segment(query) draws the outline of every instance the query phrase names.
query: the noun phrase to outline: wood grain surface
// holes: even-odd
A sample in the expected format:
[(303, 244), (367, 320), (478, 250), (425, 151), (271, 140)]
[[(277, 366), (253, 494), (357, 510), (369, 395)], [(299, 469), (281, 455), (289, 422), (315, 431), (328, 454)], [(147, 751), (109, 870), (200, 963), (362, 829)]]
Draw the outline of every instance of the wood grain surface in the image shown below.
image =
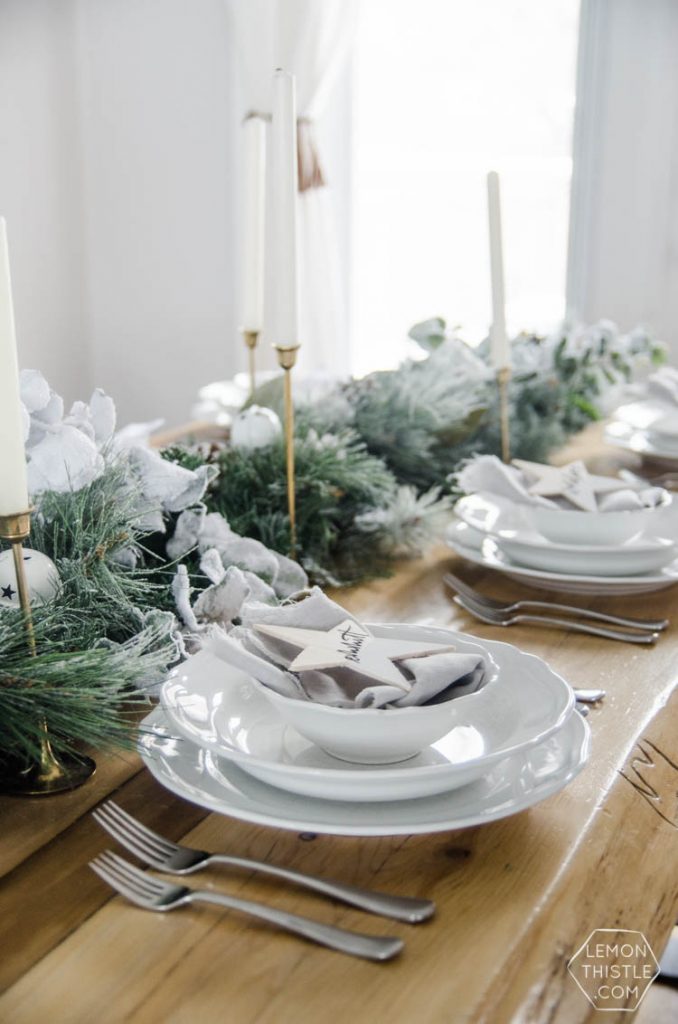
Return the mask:
[[(574, 600), (613, 612), (669, 617), (674, 623), (655, 648), (647, 649), (536, 627), (500, 628), (480, 625), (454, 604), (441, 581), (448, 566), (494, 597), (528, 596), (530, 591), (497, 575), (466, 565), (442, 548), (424, 560), (403, 564), (395, 576), (341, 594), (340, 601), (365, 621), (430, 622), (513, 643), (544, 658), (573, 685), (607, 689), (607, 700), (589, 716), (593, 737), (591, 762), (570, 787), (528, 811), (484, 827), (430, 836), (372, 838), (310, 837), (227, 819), (180, 801), (157, 784), (134, 756), (102, 757), (95, 778), (78, 792), (41, 801), (0, 797), (0, 1018), (3, 1024), (119, 1024), (195, 1024), (313, 1024), (330, 1018), (334, 1024), (572, 1024), (630, 1020), (631, 1013), (597, 1013), (567, 974), (567, 961), (596, 927), (641, 930), (659, 957), (678, 915), (678, 656), (678, 588), (636, 598)], [(158, 831), (196, 846), (262, 859), (368, 886), (435, 899), (439, 910), (432, 922), (415, 928), (370, 916), (249, 873), (213, 868), (190, 880), (362, 931), (402, 935), (407, 944), (401, 959), (384, 965), (361, 962), (308, 944), (233, 913), (207, 906), (156, 916), (124, 903), (91, 873), (86, 864), (96, 853), (112, 845), (88, 814), (108, 793)], [(597, 440), (588, 436), (568, 454), (595, 456)]]

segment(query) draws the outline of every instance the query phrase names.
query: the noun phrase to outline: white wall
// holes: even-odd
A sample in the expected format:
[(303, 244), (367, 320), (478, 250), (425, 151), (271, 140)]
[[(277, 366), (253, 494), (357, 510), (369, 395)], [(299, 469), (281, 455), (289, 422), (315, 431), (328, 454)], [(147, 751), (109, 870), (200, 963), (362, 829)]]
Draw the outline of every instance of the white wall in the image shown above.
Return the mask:
[(0, 213), (7, 219), (20, 364), (40, 367), (59, 389), (73, 397), (89, 388), (89, 360), (83, 311), (84, 258), (76, 67), (75, 0), (1, 0), (0, 5)]
[(210, 379), (231, 375), (244, 361), (234, 305), (234, 265), (237, 253), (234, 232), (237, 115), (226, 12), (222, 0), (115, 0), (86, 0), (80, 3), (79, 35), (88, 271), (89, 328), (94, 342), (92, 378), (118, 399), (122, 419), (164, 415), (175, 421), (185, 420), (197, 388)]
[(8, 220), (21, 365), (39, 367), (68, 399), (86, 396), (96, 383), (115, 396), (121, 421), (165, 415), (170, 422), (185, 419), (198, 386), (244, 366), (242, 343), (236, 333), (234, 208), (238, 113), (226, 10), (222, 0), (1, 0), (0, 5), (0, 210)]

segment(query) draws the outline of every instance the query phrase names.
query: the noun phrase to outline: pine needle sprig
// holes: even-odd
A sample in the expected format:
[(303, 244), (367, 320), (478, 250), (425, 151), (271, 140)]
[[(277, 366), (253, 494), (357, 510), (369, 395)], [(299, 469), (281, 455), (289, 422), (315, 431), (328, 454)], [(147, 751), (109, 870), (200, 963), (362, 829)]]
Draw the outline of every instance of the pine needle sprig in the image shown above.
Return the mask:
[(48, 724), (50, 740), (55, 751), (77, 752), (83, 744), (96, 748), (127, 747), (133, 746), (138, 706), (148, 704), (148, 695), (143, 688), (144, 681), (156, 679), (176, 655), (164, 617), (149, 622), (124, 644), (100, 644), (85, 650), (74, 649), (68, 641), (79, 617), (71, 613), (37, 611), (34, 619), (38, 654), (34, 658), (27, 653), (22, 614), (11, 610), (0, 615), (0, 760), (17, 759), (28, 764), (39, 755), (42, 721)]
[[(139, 497), (130, 486), (123, 463), (114, 463), (94, 482), (75, 492), (47, 492), (39, 497), (28, 544), (55, 560), (61, 582), (55, 600), (32, 608), (37, 654), (34, 658), (28, 649), (21, 611), (0, 607), (0, 759), (15, 758), (28, 762), (38, 754), (43, 719), (47, 721), (54, 751), (73, 751), (85, 744), (97, 747), (131, 745), (135, 704), (148, 702), (144, 689), (149, 681), (157, 681), (178, 655), (172, 635), (174, 616), (155, 611), (169, 586), (153, 581), (143, 562), (143, 532), (139, 527)], [(139, 561), (139, 569), (119, 557), (121, 552), (130, 550)]]
[[(396, 481), (382, 460), (370, 454), (352, 432), (322, 436), (311, 430), (298, 435), (295, 443), (297, 534), (303, 564), (316, 578), (342, 582), (386, 570), (385, 562), (377, 554), (374, 543), (356, 527), (356, 518), (362, 513), (388, 503), (395, 494)], [(238, 534), (261, 540), (264, 544), (282, 553), (288, 553), (290, 540), (287, 500), (284, 445), (280, 443), (255, 450), (226, 448), (217, 456), (220, 473), (206, 498), (208, 508), (221, 513)]]
[[(167, 583), (159, 582), (152, 569), (144, 566), (143, 531), (136, 525), (139, 521), (138, 496), (126, 480), (124, 463), (109, 466), (97, 480), (76, 492), (46, 492), (40, 499), (29, 542), (52, 558), (57, 566), (61, 580), (60, 606), (80, 611), (81, 621), (76, 638), (71, 637), (72, 646), (85, 646), (103, 636), (116, 641), (124, 641), (135, 634), (139, 627), (139, 609), (159, 606), (169, 588)], [(122, 551), (132, 552), (141, 567), (132, 568), (119, 558)]]

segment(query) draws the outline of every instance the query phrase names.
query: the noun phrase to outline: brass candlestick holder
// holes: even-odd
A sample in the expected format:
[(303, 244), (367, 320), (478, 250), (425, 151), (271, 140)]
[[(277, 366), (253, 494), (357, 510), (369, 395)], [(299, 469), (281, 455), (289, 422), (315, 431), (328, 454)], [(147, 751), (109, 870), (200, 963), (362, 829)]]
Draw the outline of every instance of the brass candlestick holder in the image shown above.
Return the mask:
[[(66, 755), (57, 757), (51, 747), (47, 725), (44, 718), (40, 722), (40, 753), (38, 762), (27, 767), (18, 764), (6, 765), (0, 781), (0, 789), (5, 793), (36, 796), (62, 792), (76, 788), (84, 783), (96, 769), (95, 761), (87, 757), (78, 758)], [(17, 514), (0, 516), (0, 537), (11, 543), (19, 597), (23, 615), (27, 646), (32, 656), (37, 655), (29, 589), (24, 566), (23, 543), (30, 534), (30, 511)]]
[(284, 371), (285, 436), (288, 509), (290, 525), (290, 553), (292, 558), (296, 557), (297, 540), (296, 535), (296, 505), (295, 480), (294, 423), (294, 410), (292, 392), (291, 372), (296, 362), (299, 345), (274, 345), (280, 366)]
[(245, 329), (243, 329), (243, 337), (248, 350), (249, 373), (250, 381), (250, 398), (253, 398), (256, 388), (256, 349), (259, 337), (259, 332)]
[(509, 407), (509, 386), (512, 374), (511, 367), (501, 367), (497, 372), (497, 380), (499, 392), (502, 459), (505, 463), (510, 463), (510, 430)]

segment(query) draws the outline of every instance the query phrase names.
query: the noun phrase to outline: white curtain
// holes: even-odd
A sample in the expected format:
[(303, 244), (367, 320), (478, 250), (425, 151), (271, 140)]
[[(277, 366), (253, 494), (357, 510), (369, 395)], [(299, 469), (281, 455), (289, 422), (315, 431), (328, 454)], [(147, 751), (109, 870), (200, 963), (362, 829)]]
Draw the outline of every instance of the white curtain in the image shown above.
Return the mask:
[[(269, 113), (271, 106), (272, 73), (278, 66), (296, 75), (300, 154), (300, 189), (298, 202), (299, 314), (300, 368), (304, 371), (324, 371), (340, 375), (349, 371), (349, 353), (346, 332), (346, 309), (338, 260), (332, 195), (314, 139), (313, 123), (321, 113), (327, 96), (347, 51), (353, 28), (354, 0), (230, 0), (229, 8), (238, 54), (243, 117), (250, 112)], [(273, 338), (268, 337), (264, 325), (262, 358)], [(267, 283), (273, 269), (267, 266)], [(267, 286), (265, 304), (269, 306)]]
[(668, 0), (583, 0), (581, 14), (568, 276), (568, 312), (590, 323), (603, 316), (615, 320), (624, 330), (644, 322), (678, 352), (678, 1)]

